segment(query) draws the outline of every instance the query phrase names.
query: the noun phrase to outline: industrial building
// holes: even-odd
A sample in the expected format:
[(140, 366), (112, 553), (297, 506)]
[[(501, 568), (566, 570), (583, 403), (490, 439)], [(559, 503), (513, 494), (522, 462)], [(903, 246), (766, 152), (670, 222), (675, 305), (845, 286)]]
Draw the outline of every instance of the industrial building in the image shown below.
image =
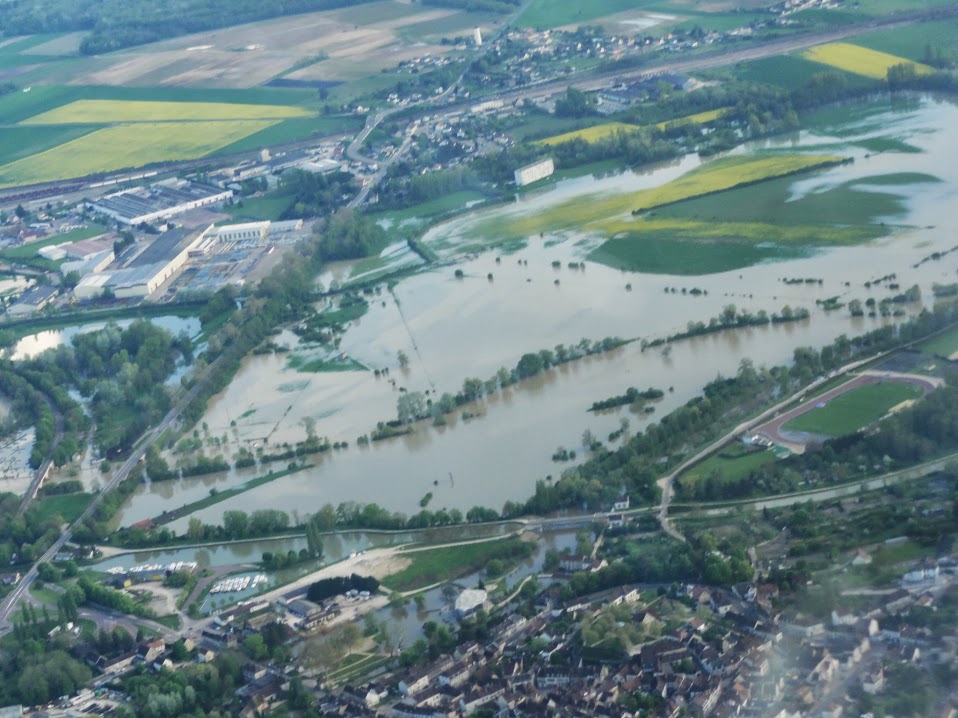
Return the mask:
[(225, 242), (234, 241), (264, 241), (270, 230), (270, 221), (260, 221), (214, 227), (209, 234), (215, 236), (216, 240)]
[(547, 158), (520, 168), (515, 170), (514, 175), (516, 186), (521, 187), (527, 185), (550, 176), (553, 174), (555, 169), (553, 159)]
[(153, 223), (196, 208), (218, 204), (229, 200), (233, 195), (232, 190), (186, 180), (174, 179), (159, 182), (148, 187), (137, 187), (109, 195), (87, 204), (91, 210), (108, 216), (120, 223), (136, 226), (145, 223)]
[(37, 285), (23, 292), (17, 301), (8, 308), (7, 313), (11, 316), (24, 316), (38, 312), (45, 306), (55, 298), (58, 293), (58, 288), (51, 286), (41, 285)]
[(75, 288), (74, 292), (77, 299), (90, 299), (102, 296), (105, 291), (110, 291), (116, 298), (146, 298), (185, 264), (192, 250), (202, 242), (210, 227), (203, 230), (176, 229), (161, 234), (145, 248), (134, 247), (118, 259), (119, 268), (111, 271), (86, 275)]

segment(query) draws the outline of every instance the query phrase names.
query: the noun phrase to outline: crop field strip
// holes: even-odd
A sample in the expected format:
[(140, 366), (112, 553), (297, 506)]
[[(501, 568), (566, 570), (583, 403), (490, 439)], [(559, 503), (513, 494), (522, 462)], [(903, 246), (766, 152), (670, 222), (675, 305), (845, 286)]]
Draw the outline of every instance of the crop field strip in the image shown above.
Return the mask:
[(838, 42), (812, 47), (801, 53), (806, 59), (855, 74), (875, 79), (884, 79), (891, 67), (903, 64), (913, 66), (918, 74), (930, 74), (933, 70), (929, 66), (898, 56), (847, 43)]
[(155, 122), (196, 120), (203, 121), (218, 120), (281, 119), (306, 117), (311, 114), (303, 108), (291, 106), (201, 102), (137, 101), (88, 99), (75, 101), (24, 120), (22, 125), (67, 124), (107, 124), (133, 122)]
[[(582, 129), (566, 132), (537, 141), (537, 144), (552, 146), (579, 139), (589, 142), (596, 142), (612, 136), (619, 132), (632, 133), (639, 131), (646, 126), (620, 122), (609, 122)], [(656, 123), (655, 127), (662, 130), (688, 123), (703, 124), (713, 121), (729, 108), (723, 107)]]
[(0, 186), (45, 182), (115, 171), (160, 162), (198, 158), (275, 124), (278, 120), (240, 120), (236, 121), (204, 121), (124, 124), (98, 130), (58, 146), (0, 167)]

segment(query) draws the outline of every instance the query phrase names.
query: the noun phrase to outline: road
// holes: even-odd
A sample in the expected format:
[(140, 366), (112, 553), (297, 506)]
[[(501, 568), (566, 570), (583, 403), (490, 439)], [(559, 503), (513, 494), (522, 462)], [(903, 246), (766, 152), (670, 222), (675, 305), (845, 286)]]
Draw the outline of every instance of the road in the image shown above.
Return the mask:
[(764, 422), (786, 407), (800, 400), (803, 396), (836, 377), (847, 374), (890, 353), (886, 351), (865, 359), (852, 362), (826, 376), (820, 378), (756, 416), (744, 421), (689, 459), (680, 464), (675, 470), (659, 479), (657, 483), (661, 491), (661, 500), (657, 514), (662, 529), (674, 538), (685, 541), (685, 537), (673, 527), (668, 518), (668, 507), (674, 496), (674, 482), (676, 477), (715, 452), (739, 435)]
[(143, 457), (148, 447), (154, 443), (164, 432), (175, 424), (181, 412), (205, 386), (216, 366), (221, 361), (222, 356), (209, 365), (204, 376), (196, 380), (192, 388), (185, 393), (156, 427), (146, 432), (128, 457), (80, 516), (69, 527), (31, 567), (9, 594), (0, 604), (0, 635), (12, 629), (9, 619), (17, 604), (37, 577), (39, 565), (52, 559), (71, 538), (73, 528), (92, 516), (104, 497), (126, 478)]

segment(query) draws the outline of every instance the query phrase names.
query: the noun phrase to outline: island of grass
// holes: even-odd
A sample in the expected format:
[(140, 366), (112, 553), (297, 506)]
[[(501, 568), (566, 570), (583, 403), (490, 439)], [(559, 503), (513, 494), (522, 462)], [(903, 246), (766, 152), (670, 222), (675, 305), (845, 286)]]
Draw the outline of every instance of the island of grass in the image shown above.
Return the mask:
[(441, 582), (454, 580), (483, 569), (491, 576), (502, 574), (516, 561), (528, 558), (535, 552), (536, 544), (514, 537), (427, 549), (406, 551), (397, 555), (412, 560), (408, 566), (384, 579), (383, 584), (391, 590), (403, 592), (417, 590)]
[(786, 431), (799, 431), (821, 436), (836, 437), (851, 434), (877, 421), (891, 410), (902, 404), (916, 399), (922, 396), (922, 389), (912, 384), (893, 381), (884, 381), (879, 383), (867, 384), (833, 398), (822, 406), (817, 406), (787, 422), (782, 429)]

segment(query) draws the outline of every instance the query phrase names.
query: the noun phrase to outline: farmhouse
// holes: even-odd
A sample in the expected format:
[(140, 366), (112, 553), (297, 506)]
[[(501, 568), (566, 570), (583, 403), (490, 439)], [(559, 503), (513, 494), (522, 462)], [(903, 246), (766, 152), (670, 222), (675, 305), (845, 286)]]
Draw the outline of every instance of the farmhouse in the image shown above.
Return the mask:
[(88, 204), (91, 210), (106, 215), (123, 224), (136, 225), (164, 220), (190, 210), (220, 203), (230, 199), (233, 195), (232, 190), (224, 189), (210, 185), (178, 179), (172, 179), (154, 184), (147, 188), (133, 188), (112, 194)]
[(525, 166), (515, 170), (514, 174), (515, 182), (518, 187), (524, 186), (552, 175), (555, 169), (553, 160), (549, 158)]

